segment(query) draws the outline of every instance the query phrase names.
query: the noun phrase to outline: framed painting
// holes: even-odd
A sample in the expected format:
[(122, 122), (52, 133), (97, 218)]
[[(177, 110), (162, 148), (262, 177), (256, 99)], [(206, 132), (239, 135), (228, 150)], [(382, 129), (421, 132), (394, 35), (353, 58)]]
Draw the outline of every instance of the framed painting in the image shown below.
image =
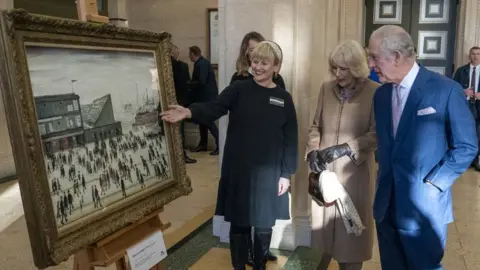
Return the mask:
[(170, 55), (171, 37), (168, 33), (156, 33), (32, 14), (22, 10), (10, 10), (1, 12), (0, 59), (0, 82), (25, 214), (29, 236), (36, 266), (42, 268), (60, 263), (79, 250), (104, 238), (159, 209), (169, 202), (192, 192), (191, 183), (186, 173), (179, 127), (161, 122), (158, 114), (165, 106), (176, 103)]
[(218, 17), (219, 17), (217, 8), (208, 8), (207, 11), (207, 39), (208, 57), (211, 63), (214, 68), (218, 68), (219, 58), (219, 36), (218, 21)]

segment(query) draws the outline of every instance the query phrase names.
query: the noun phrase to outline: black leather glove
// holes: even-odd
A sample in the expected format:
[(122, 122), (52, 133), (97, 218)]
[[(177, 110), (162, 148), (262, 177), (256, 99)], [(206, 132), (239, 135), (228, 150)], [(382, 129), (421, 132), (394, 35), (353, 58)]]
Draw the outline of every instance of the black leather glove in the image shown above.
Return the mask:
[(352, 151), (348, 145), (348, 144), (344, 143), (344, 144), (334, 146), (326, 148), (320, 151), (319, 150), (318, 156), (319, 154), (319, 159), (328, 164), (336, 160), (337, 159), (347, 155), (347, 156), (351, 156), (352, 155)]
[(315, 173), (320, 173), (325, 170), (326, 170), (326, 165), (324, 161), (320, 159), (320, 154), (319, 156), (320, 150), (315, 150), (307, 154), (307, 160), (308, 160), (311, 171)]

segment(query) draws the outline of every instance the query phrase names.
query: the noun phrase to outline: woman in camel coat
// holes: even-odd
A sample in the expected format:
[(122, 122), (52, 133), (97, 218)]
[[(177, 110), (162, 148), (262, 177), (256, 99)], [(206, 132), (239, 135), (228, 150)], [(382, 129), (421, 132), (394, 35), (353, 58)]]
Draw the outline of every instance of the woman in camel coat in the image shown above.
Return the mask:
[(319, 172), (325, 168), (336, 173), (339, 181), (343, 186), (351, 198), (366, 229), (358, 236), (348, 234), (336, 205), (328, 206), (322, 206), (312, 199), (312, 246), (325, 252), (340, 263), (340, 269), (360, 270), (364, 261), (371, 259), (373, 246), (374, 228), (372, 210), (375, 174), (374, 153), (376, 142), (375, 126), (372, 103), (375, 90), (379, 85), (367, 78), (370, 74), (364, 49), (357, 41), (346, 41), (335, 48), (329, 59), (330, 70), (335, 79), (324, 83), (320, 89), (317, 107), (309, 133), (307, 152), (307, 159), (313, 172)]

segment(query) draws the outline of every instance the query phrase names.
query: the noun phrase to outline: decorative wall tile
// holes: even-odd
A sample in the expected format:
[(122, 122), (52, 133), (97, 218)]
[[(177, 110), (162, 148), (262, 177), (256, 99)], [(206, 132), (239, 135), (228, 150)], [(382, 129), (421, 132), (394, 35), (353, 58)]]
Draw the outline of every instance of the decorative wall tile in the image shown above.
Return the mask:
[(442, 66), (425, 66), (428, 70), (439, 73), (440, 74), (445, 75), (445, 72), (446, 68)]
[(402, 20), (402, 0), (375, 0), (374, 11), (374, 24), (401, 24)]
[(418, 47), (417, 45), (418, 57), (420, 59), (435, 59), (442, 60), (446, 59), (447, 44), (447, 40), (448, 32), (446, 31), (419, 31), (418, 36)]
[(449, 6), (450, 0), (420, 0), (420, 10), (419, 23), (423, 24), (426, 23), (449, 23)]

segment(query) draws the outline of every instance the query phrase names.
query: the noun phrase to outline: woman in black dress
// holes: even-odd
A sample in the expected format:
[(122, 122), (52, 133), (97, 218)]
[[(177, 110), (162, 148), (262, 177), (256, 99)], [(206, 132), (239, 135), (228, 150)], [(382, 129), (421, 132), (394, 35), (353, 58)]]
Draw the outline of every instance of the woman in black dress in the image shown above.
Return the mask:
[[(250, 57), (253, 50), (260, 42), (265, 41), (265, 38), (258, 32), (253, 31), (246, 34), (243, 39), (241, 43), (239, 54), (236, 61), (236, 71), (231, 78), (230, 85), (237, 81), (245, 80), (254, 78), (253, 71), (251, 67), (251, 62)], [(273, 82), (281, 88), (286, 89), (284, 81), (281, 75), (276, 72), (273, 77)], [(253, 259), (253, 243), (251, 237), (249, 243), (248, 261), (247, 264), (251, 266), (255, 265), (254, 264)], [(267, 260), (272, 261), (276, 261), (278, 258), (269, 251), (268, 253)], [(219, 184), (219, 189), (228, 188), (221, 181)]]
[[(231, 84), (237, 81), (242, 80), (249, 79), (254, 77), (252, 68), (251, 67), (251, 62), (250, 58), (253, 50), (257, 44), (265, 40), (265, 38), (258, 32), (253, 31), (246, 34), (243, 39), (240, 47), (240, 51), (236, 61), (236, 72), (232, 76), (230, 83)], [(286, 89), (284, 81), (281, 75), (277, 73), (273, 77), (273, 82), (281, 88)]]
[(230, 233), (230, 245), (233, 267), (238, 270), (245, 269), (248, 253), (248, 240), (251, 236), (251, 227), (254, 227), (254, 269), (265, 269), (273, 227), (277, 219), (290, 220), (288, 189), (290, 185), (290, 176), (296, 172), (298, 151), (297, 147), (298, 137), (296, 111), (290, 94), (273, 82), (274, 74), (279, 72), (282, 59), (282, 52), (276, 43), (269, 41), (262, 41), (251, 53), (253, 78), (235, 83), (224, 89), (216, 99), (209, 102), (193, 104), (186, 108), (176, 105), (169, 106), (169, 110), (161, 113), (162, 119), (173, 124), (189, 117), (203, 123), (213, 121), (229, 113), (229, 121), (221, 173), (221, 182), (229, 188), (219, 189), (216, 214), (224, 216), (231, 224)]

